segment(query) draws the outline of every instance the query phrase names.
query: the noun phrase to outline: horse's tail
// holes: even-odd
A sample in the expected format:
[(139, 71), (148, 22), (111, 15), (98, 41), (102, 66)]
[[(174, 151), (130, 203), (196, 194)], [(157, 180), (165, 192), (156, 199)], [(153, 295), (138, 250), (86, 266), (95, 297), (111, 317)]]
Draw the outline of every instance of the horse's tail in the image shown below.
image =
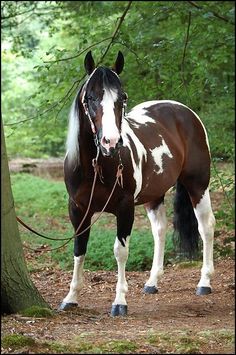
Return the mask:
[(174, 240), (176, 243), (180, 252), (187, 256), (191, 259), (197, 255), (199, 239), (198, 224), (189, 195), (187, 191), (183, 185), (177, 180), (176, 187), (176, 192), (174, 200), (174, 222), (173, 220), (174, 228)]

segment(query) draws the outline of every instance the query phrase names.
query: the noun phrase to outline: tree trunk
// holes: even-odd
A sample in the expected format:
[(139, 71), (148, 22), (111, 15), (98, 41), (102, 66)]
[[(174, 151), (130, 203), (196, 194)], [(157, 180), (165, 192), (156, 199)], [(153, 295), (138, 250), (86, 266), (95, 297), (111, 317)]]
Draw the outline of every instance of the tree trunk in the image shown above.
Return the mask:
[(1, 313), (15, 313), (32, 306), (36, 305), (49, 308), (48, 304), (44, 300), (31, 280), (29, 275), (24, 257), (23, 250), (17, 223), (12, 192), (11, 187), (9, 170), (4, 136), (2, 118), (1, 120), (1, 160), (2, 182), (2, 201), (1, 220), (2, 218), (1, 237), (1, 294), (2, 302)]

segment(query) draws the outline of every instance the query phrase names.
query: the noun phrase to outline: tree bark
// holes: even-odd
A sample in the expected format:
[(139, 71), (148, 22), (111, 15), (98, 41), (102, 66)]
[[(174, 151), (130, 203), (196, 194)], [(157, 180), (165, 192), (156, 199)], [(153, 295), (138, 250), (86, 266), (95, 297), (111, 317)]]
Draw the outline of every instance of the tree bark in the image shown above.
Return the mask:
[(23, 250), (17, 223), (11, 186), (4, 134), (3, 129), (3, 124), (1, 118), (1, 164), (2, 178), (1, 195), (2, 203), (1, 218), (2, 222), (1, 227), (1, 302), (1, 313), (15, 313), (27, 308), (35, 305), (50, 308), (49, 306), (40, 294), (30, 278), (24, 257)]

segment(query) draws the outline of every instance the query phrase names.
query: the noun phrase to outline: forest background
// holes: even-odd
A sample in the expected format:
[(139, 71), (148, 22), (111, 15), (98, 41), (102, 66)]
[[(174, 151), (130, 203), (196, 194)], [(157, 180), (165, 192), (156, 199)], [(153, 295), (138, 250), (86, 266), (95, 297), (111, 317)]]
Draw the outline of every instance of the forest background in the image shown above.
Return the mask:
[(128, 109), (143, 101), (161, 99), (177, 100), (189, 106), (199, 114), (207, 129), (213, 158), (232, 161), (234, 157), (234, 45), (234, 1), (228, 1), (133, 1), (129, 2), (119, 1), (2, 1), (2, 110), (9, 158), (18, 156), (37, 157), (64, 156), (68, 114), (74, 96), (85, 77), (83, 62), (86, 51), (92, 50), (96, 62), (110, 66), (120, 49), (123, 53), (125, 58), (125, 66), (121, 78), (125, 89), (129, 96)]

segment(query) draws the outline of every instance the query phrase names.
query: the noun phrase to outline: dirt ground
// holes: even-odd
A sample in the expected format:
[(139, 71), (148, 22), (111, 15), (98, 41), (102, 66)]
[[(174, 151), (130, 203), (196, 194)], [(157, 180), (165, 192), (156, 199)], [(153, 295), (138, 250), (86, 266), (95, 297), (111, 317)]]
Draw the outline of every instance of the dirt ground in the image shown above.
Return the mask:
[[(110, 307), (114, 299), (117, 272), (104, 271), (94, 272), (85, 271), (85, 285), (81, 293), (79, 307), (69, 312), (59, 312), (52, 318), (31, 318), (18, 315), (4, 316), (2, 324), (3, 335), (15, 333), (26, 335), (42, 341), (57, 341), (65, 343), (76, 337), (83, 335), (96, 341), (125, 340), (134, 341), (139, 348), (133, 353), (160, 353), (157, 347), (145, 342), (147, 334), (167, 333), (172, 334), (177, 330), (184, 331), (191, 335), (209, 331), (229, 331), (234, 332), (235, 323), (234, 318), (235, 303), (234, 280), (234, 259), (218, 260), (215, 265), (215, 273), (212, 283), (213, 293), (207, 296), (195, 296), (195, 290), (199, 277), (199, 268), (195, 267), (182, 268), (177, 265), (166, 267), (164, 275), (159, 284), (159, 294), (147, 295), (143, 293), (143, 286), (148, 276), (148, 272), (127, 272), (127, 278), (129, 289), (127, 297), (128, 309), (128, 316), (114, 318), (110, 316)], [(67, 293), (71, 278), (71, 273), (58, 270), (45, 270), (31, 274), (32, 279), (42, 295), (52, 308), (56, 310), (60, 302)], [(202, 344), (200, 353), (209, 354), (234, 354), (234, 345), (226, 345), (221, 342), (210, 342)], [(1, 353), (15, 353), (3, 348)], [(29, 353), (34, 353), (32, 349)]]
[[(149, 276), (149, 272), (127, 272), (127, 278), (129, 289), (127, 296), (128, 312), (127, 317), (110, 317), (111, 304), (114, 300), (117, 277), (117, 272), (105, 271), (92, 272), (85, 270), (85, 282), (83, 290), (81, 290), (79, 307), (67, 312), (58, 312), (51, 318), (34, 318), (26, 317), (16, 314), (2, 317), (2, 336), (9, 334), (20, 334), (31, 337), (40, 342), (58, 342), (62, 344), (73, 344), (76, 338), (84, 339), (85, 343), (103, 344), (104, 342), (125, 341), (135, 344), (135, 350), (120, 350), (108, 352), (96, 350), (83, 352), (87, 353), (144, 353), (148, 354), (157, 353), (235, 354), (234, 344), (216, 337), (221, 333), (234, 335), (235, 327), (235, 259), (229, 257), (215, 260), (215, 272), (212, 282), (212, 294), (205, 296), (196, 296), (195, 291), (200, 275), (200, 265), (184, 267), (179, 264), (166, 266), (164, 275), (159, 283), (159, 293), (152, 295), (143, 294), (143, 286)], [(31, 278), (46, 301), (55, 311), (68, 292), (72, 274), (73, 273), (46, 267), (30, 274)], [(62, 351), (56, 352), (50, 352), (49, 348), (40, 349), (29, 347), (18, 348), (2, 347), (2, 353), (63, 353)], [(181, 350), (177, 347), (178, 339), (174, 337), (181, 333), (187, 335), (188, 339), (201, 341), (196, 351), (192, 347)], [(164, 333), (167, 341), (164, 345), (155, 337)], [(215, 334), (215, 338), (208, 338), (205, 334)], [(216, 206), (218, 198), (212, 204)]]

